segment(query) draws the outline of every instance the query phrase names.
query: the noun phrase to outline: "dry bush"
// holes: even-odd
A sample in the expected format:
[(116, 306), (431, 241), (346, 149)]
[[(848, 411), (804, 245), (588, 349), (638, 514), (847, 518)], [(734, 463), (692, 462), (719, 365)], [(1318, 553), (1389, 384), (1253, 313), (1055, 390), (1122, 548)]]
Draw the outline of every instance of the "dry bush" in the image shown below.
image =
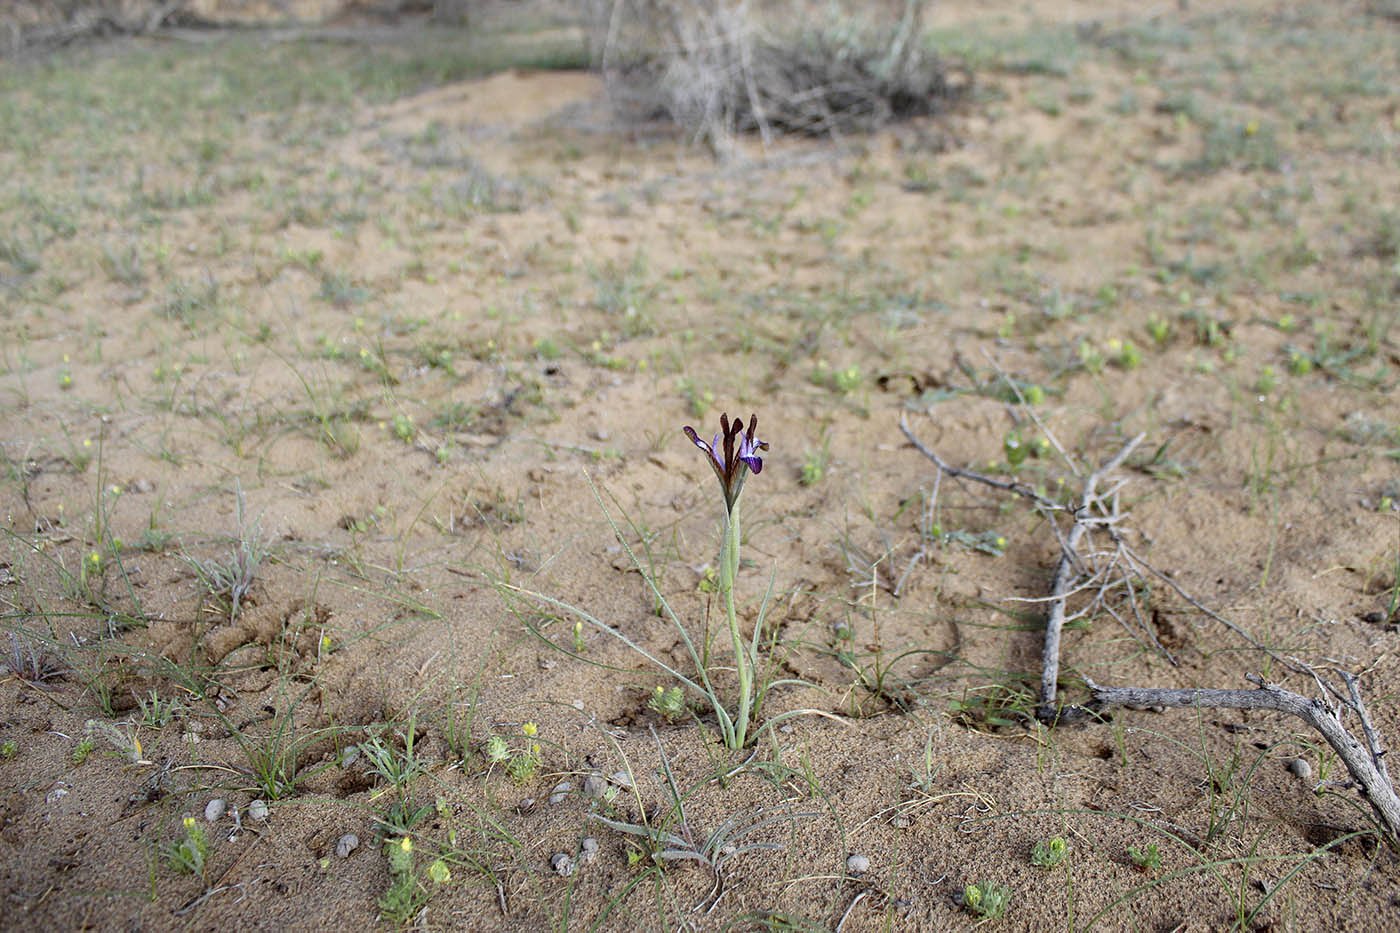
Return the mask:
[(923, 17), (928, 0), (902, 0), (893, 4), (798, 0), (592, 0), (592, 38), (595, 63), (605, 76), (611, 100), (624, 114), (645, 119), (667, 116), (723, 154), (736, 133), (759, 132), (767, 142), (775, 134), (831, 135), (872, 130), (898, 118), (935, 113), (955, 94), (944, 67), (921, 42)]

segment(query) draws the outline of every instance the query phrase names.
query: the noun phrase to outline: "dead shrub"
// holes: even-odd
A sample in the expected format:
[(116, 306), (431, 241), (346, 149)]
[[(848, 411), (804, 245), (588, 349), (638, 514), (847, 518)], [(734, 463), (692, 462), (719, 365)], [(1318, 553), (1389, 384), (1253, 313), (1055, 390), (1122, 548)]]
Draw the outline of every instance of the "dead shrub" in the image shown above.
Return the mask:
[(929, 0), (901, 0), (897, 3), (807, 2), (800, 0), (592, 0), (592, 44), (595, 64), (605, 77), (611, 102), (626, 116), (642, 119), (669, 118), (722, 155), (728, 151), (736, 133), (758, 132), (767, 143), (775, 134), (828, 135), (871, 131), (897, 119), (937, 113), (958, 93), (945, 67), (923, 42), (923, 16)]

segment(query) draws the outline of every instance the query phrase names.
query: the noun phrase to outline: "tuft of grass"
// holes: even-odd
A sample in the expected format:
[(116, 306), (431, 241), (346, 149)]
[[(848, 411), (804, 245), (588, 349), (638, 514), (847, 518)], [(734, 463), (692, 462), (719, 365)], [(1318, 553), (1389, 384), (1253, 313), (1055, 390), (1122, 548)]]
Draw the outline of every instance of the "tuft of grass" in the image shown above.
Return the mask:
[(235, 541), (224, 559), (201, 560), (186, 554), (181, 555), (182, 559), (195, 573), (208, 596), (224, 604), (231, 621), (237, 619), (243, 603), (256, 581), (259, 572), (270, 553), (268, 546), (261, 533), (260, 519), (249, 521), (246, 514), (246, 499), (240, 484), (235, 489), (238, 528)]

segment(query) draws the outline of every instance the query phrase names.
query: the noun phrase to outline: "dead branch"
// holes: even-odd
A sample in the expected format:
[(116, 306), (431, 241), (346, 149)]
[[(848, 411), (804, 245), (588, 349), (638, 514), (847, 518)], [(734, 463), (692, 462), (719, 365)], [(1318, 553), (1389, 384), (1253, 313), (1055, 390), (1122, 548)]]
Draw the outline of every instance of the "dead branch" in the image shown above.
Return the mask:
[[(1315, 668), (1297, 660), (1281, 657), (1238, 626), (1208, 608), (1129, 548), (1116, 526), (1120, 516), (1116, 487), (1102, 494), (1097, 487), (1128, 458), (1145, 437), (1140, 434), (1085, 479), (1069, 531), (1061, 536), (1052, 515), (1065, 507), (1042, 496), (1023, 483), (991, 477), (947, 464), (915, 436), (903, 417), (900, 428), (913, 445), (944, 473), (1019, 495), (1034, 502), (1056, 530), (1062, 553), (1046, 601), (1049, 606), (1043, 658), (1041, 700), (1036, 717), (1048, 725), (1082, 720), (1110, 707), (1155, 707), (1270, 710), (1297, 716), (1317, 731), (1342, 760), (1354, 782), (1372, 808), (1391, 845), (1400, 847), (1400, 801), (1388, 772), (1379, 735), (1364, 704), (1356, 676), (1337, 670), (1346, 692), (1325, 680)], [(1184, 600), (1290, 670), (1313, 677), (1321, 697), (1310, 699), (1249, 674), (1245, 678), (1257, 686), (1253, 690), (1145, 688), (1104, 686), (1083, 677), (1092, 697), (1086, 707), (1062, 706), (1057, 703), (1060, 639), (1070, 595), (1099, 587), (1092, 603), (1074, 615), (1086, 615), (1100, 608), (1129, 627), (1103, 599), (1104, 592), (1125, 583), (1133, 613), (1145, 631), (1133, 594), (1133, 579), (1144, 579), (1146, 571), (1166, 583)], [(1107, 566), (1097, 563), (1102, 554), (1081, 549), (1081, 540), (1094, 528), (1105, 528), (1115, 547)], [(1348, 713), (1357, 719), (1364, 746), (1343, 722)]]
[[(1272, 710), (1297, 716), (1317, 731), (1340, 758), (1392, 841), (1400, 840), (1400, 802), (1388, 775), (1379, 741), (1363, 703), (1354, 676), (1340, 673), (1349, 690), (1349, 697), (1330, 708), (1322, 698), (1309, 699), (1249, 674), (1246, 679), (1257, 685), (1253, 690), (1142, 688), (1103, 686), (1084, 678), (1091, 692), (1090, 710), (1100, 710), (1111, 707), (1168, 707), (1179, 708)], [(1360, 721), (1370, 749), (1362, 746), (1343, 723), (1342, 716), (1349, 709)]]
[[(1100, 567), (1092, 567), (1096, 562), (1080, 555), (1080, 542), (1091, 528), (1109, 526), (1118, 521), (1117, 487), (1106, 493), (1099, 493), (1099, 487), (1106, 477), (1121, 466), (1146, 436), (1139, 434), (1127, 442), (1119, 451), (1085, 479), (1081, 495), (1073, 511), (1073, 523), (1061, 540), (1061, 556), (1052, 579), (1044, 644), (1040, 698), (1036, 716), (1044, 722), (1053, 722), (1059, 715), (1057, 696), (1060, 661), (1060, 644), (1070, 596), (1082, 590), (1097, 588), (1096, 607), (1113, 584), (1113, 575), (1120, 562), (1115, 558)], [(1053, 513), (1066, 511), (1063, 505), (1040, 494), (1025, 483), (992, 477), (970, 470), (951, 466), (920, 441), (909, 426), (906, 418), (901, 417), (900, 427), (906, 438), (944, 473), (1014, 493), (1035, 503), (1053, 524)], [(1114, 535), (1121, 551), (1122, 539)], [(1166, 653), (1158, 642), (1157, 651)]]

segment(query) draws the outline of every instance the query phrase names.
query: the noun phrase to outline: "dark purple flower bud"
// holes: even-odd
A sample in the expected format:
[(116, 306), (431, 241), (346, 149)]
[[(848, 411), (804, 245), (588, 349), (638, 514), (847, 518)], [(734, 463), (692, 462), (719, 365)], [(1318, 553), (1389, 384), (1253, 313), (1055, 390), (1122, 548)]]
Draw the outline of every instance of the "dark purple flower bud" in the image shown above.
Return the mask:
[(764, 464), (758, 452), (768, 450), (769, 444), (755, 437), (757, 415), (752, 415), (747, 425), (742, 418), (730, 421), (726, 413), (720, 416), (721, 431), (708, 443), (701, 439), (693, 427), (685, 426), (683, 431), (695, 445), (706, 453), (708, 462), (719, 480), (725, 497), (727, 511), (732, 511), (741, 491), (745, 478), (750, 471), (758, 475)]

